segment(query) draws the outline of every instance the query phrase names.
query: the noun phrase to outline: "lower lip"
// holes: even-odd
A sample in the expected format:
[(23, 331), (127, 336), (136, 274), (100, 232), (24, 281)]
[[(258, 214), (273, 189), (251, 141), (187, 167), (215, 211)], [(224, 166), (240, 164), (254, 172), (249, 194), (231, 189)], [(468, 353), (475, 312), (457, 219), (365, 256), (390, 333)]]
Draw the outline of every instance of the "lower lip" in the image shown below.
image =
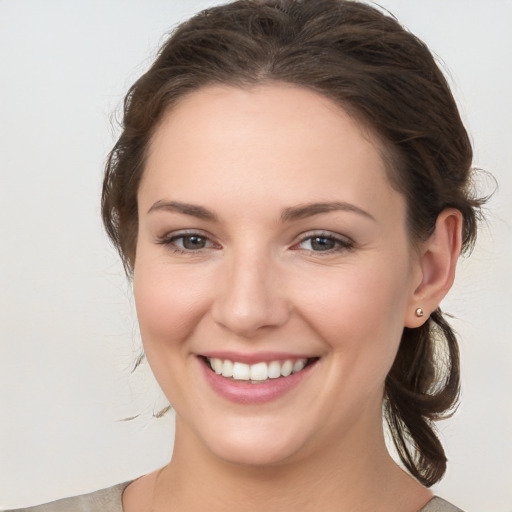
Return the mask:
[(217, 375), (201, 358), (201, 363), (206, 379), (213, 390), (224, 398), (232, 402), (243, 404), (260, 404), (276, 400), (295, 388), (310, 372), (316, 362), (310, 364), (300, 371), (287, 377), (282, 377), (275, 379), (269, 379), (261, 383), (253, 384), (249, 382), (237, 381)]

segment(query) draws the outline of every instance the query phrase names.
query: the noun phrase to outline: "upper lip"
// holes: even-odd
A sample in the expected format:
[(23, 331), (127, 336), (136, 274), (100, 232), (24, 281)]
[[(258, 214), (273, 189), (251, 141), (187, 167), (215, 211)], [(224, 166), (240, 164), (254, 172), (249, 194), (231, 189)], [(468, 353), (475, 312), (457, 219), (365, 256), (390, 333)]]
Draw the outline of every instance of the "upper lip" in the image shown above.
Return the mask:
[(317, 358), (317, 355), (280, 352), (261, 352), (247, 353), (232, 351), (209, 351), (197, 355), (199, 355), (207, 358), (215, 358), (223, 360), (229, 360), (235, 362), (239, 362), (247, 364), (254, 364), (262, 362), (280, 361)]

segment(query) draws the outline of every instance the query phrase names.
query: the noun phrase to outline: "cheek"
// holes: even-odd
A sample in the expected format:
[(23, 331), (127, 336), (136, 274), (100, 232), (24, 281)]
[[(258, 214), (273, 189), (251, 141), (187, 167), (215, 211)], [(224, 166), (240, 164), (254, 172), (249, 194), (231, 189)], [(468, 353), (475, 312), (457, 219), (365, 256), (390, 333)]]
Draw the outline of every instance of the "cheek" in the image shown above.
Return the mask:
[(308, 323), (343, 360), (344, 365), (361, 368), (371, 371), (379, 370), (385, 375), (392, 364), (399, 344), (404, 325), (404, 316), (407, 300), (408, 280), (405, 272), (400, 271), (400, 265), (375, 265), (346, 267), (334, 272), (330, 269), (323, 274), (317, 273), (309, 286), (303, 286), (301, 314)]
[(204, 280), (195, 279), (191, 282), (190, 274), (170, 267), (165, 261), (152, 264), (140, 258), (135, 267), (133, 287), (140, 331), (146, 358), (156, 379), (167, 398), (176, 410), (181, 410), (183, 397), (187, 396), (187, 374), (191, 372), (189, 366), (196, 358), (190, 354), (190, 348), (186, 341), (195, 331), (207, 307), (207, 292), (204, 288)]
[(190, 334), (206, 307), (208, 291), (201, 276), (192, 276), (188, 273), (161, 263), (149, 265), (142, 260), (135, 266), (134, 277), (134, 293), (141, 334), (145, 349), (149, 350), (154, 346), (171, 346), (179, 345), (184, 338)]

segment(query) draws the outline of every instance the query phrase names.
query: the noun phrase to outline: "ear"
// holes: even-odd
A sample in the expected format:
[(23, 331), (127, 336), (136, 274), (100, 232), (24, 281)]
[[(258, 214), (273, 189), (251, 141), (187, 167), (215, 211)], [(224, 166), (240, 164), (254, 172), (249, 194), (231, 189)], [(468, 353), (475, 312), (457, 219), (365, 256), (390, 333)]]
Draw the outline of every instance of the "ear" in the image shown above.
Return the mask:
[[(406, 313), (405, 326), (413, 328), (420, 327), (438, 306), (449, 290), (454, 282), (456, 265), (461, 250), (463, 217), (459, 210), (451, 208), (442, 211), (437, 218), (435, 230), (426, 242), (422, 243), (418, 260), (420, 281), (413, 293), (409, 307)], [(421, 308), (423, 315), (417, 315), (417, 308)]]

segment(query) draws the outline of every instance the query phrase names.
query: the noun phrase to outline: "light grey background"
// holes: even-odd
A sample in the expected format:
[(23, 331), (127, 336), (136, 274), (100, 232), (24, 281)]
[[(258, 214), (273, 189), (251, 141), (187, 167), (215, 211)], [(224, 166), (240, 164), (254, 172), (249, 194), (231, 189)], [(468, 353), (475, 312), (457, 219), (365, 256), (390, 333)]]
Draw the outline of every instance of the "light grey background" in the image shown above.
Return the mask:
[[(166, 463), (171, 454), (172, 418), (152, 419), (152, 414), (166, 404), (145, 365), (131, 376), (130, 369), (140, 349), (130, 290), (117, 258), (107, 242), (100, 223), (99, 202), (103, 162), (118, 130), (110, 125), (110, 115), (120, 107), (126, 89), (150, 63), (165, 32), (197, 10), (217, 2), (205, 0), (0, 0), (0, 329), (0, 508), (30, 505), (107, 486), (140, 475)], [(506, 0), (380, 0), (442, 58), (475, 146), (475, 164), (495, 174), (501, 188), (489, 204), (488, 223), (470, 260), (462, 262), (455, 287), (443, 306), (457, 317), (454, 324), (461, 335), (464, 391), (462, 405), (453, 419), (440, 426), (450, 463), (447, 476), (435, 491), (470, 512), (512, 512), (512, 338), (510, 324), (512, 301), (512, 1)], [(131, 422), (118, 421), (141, 413)]]

